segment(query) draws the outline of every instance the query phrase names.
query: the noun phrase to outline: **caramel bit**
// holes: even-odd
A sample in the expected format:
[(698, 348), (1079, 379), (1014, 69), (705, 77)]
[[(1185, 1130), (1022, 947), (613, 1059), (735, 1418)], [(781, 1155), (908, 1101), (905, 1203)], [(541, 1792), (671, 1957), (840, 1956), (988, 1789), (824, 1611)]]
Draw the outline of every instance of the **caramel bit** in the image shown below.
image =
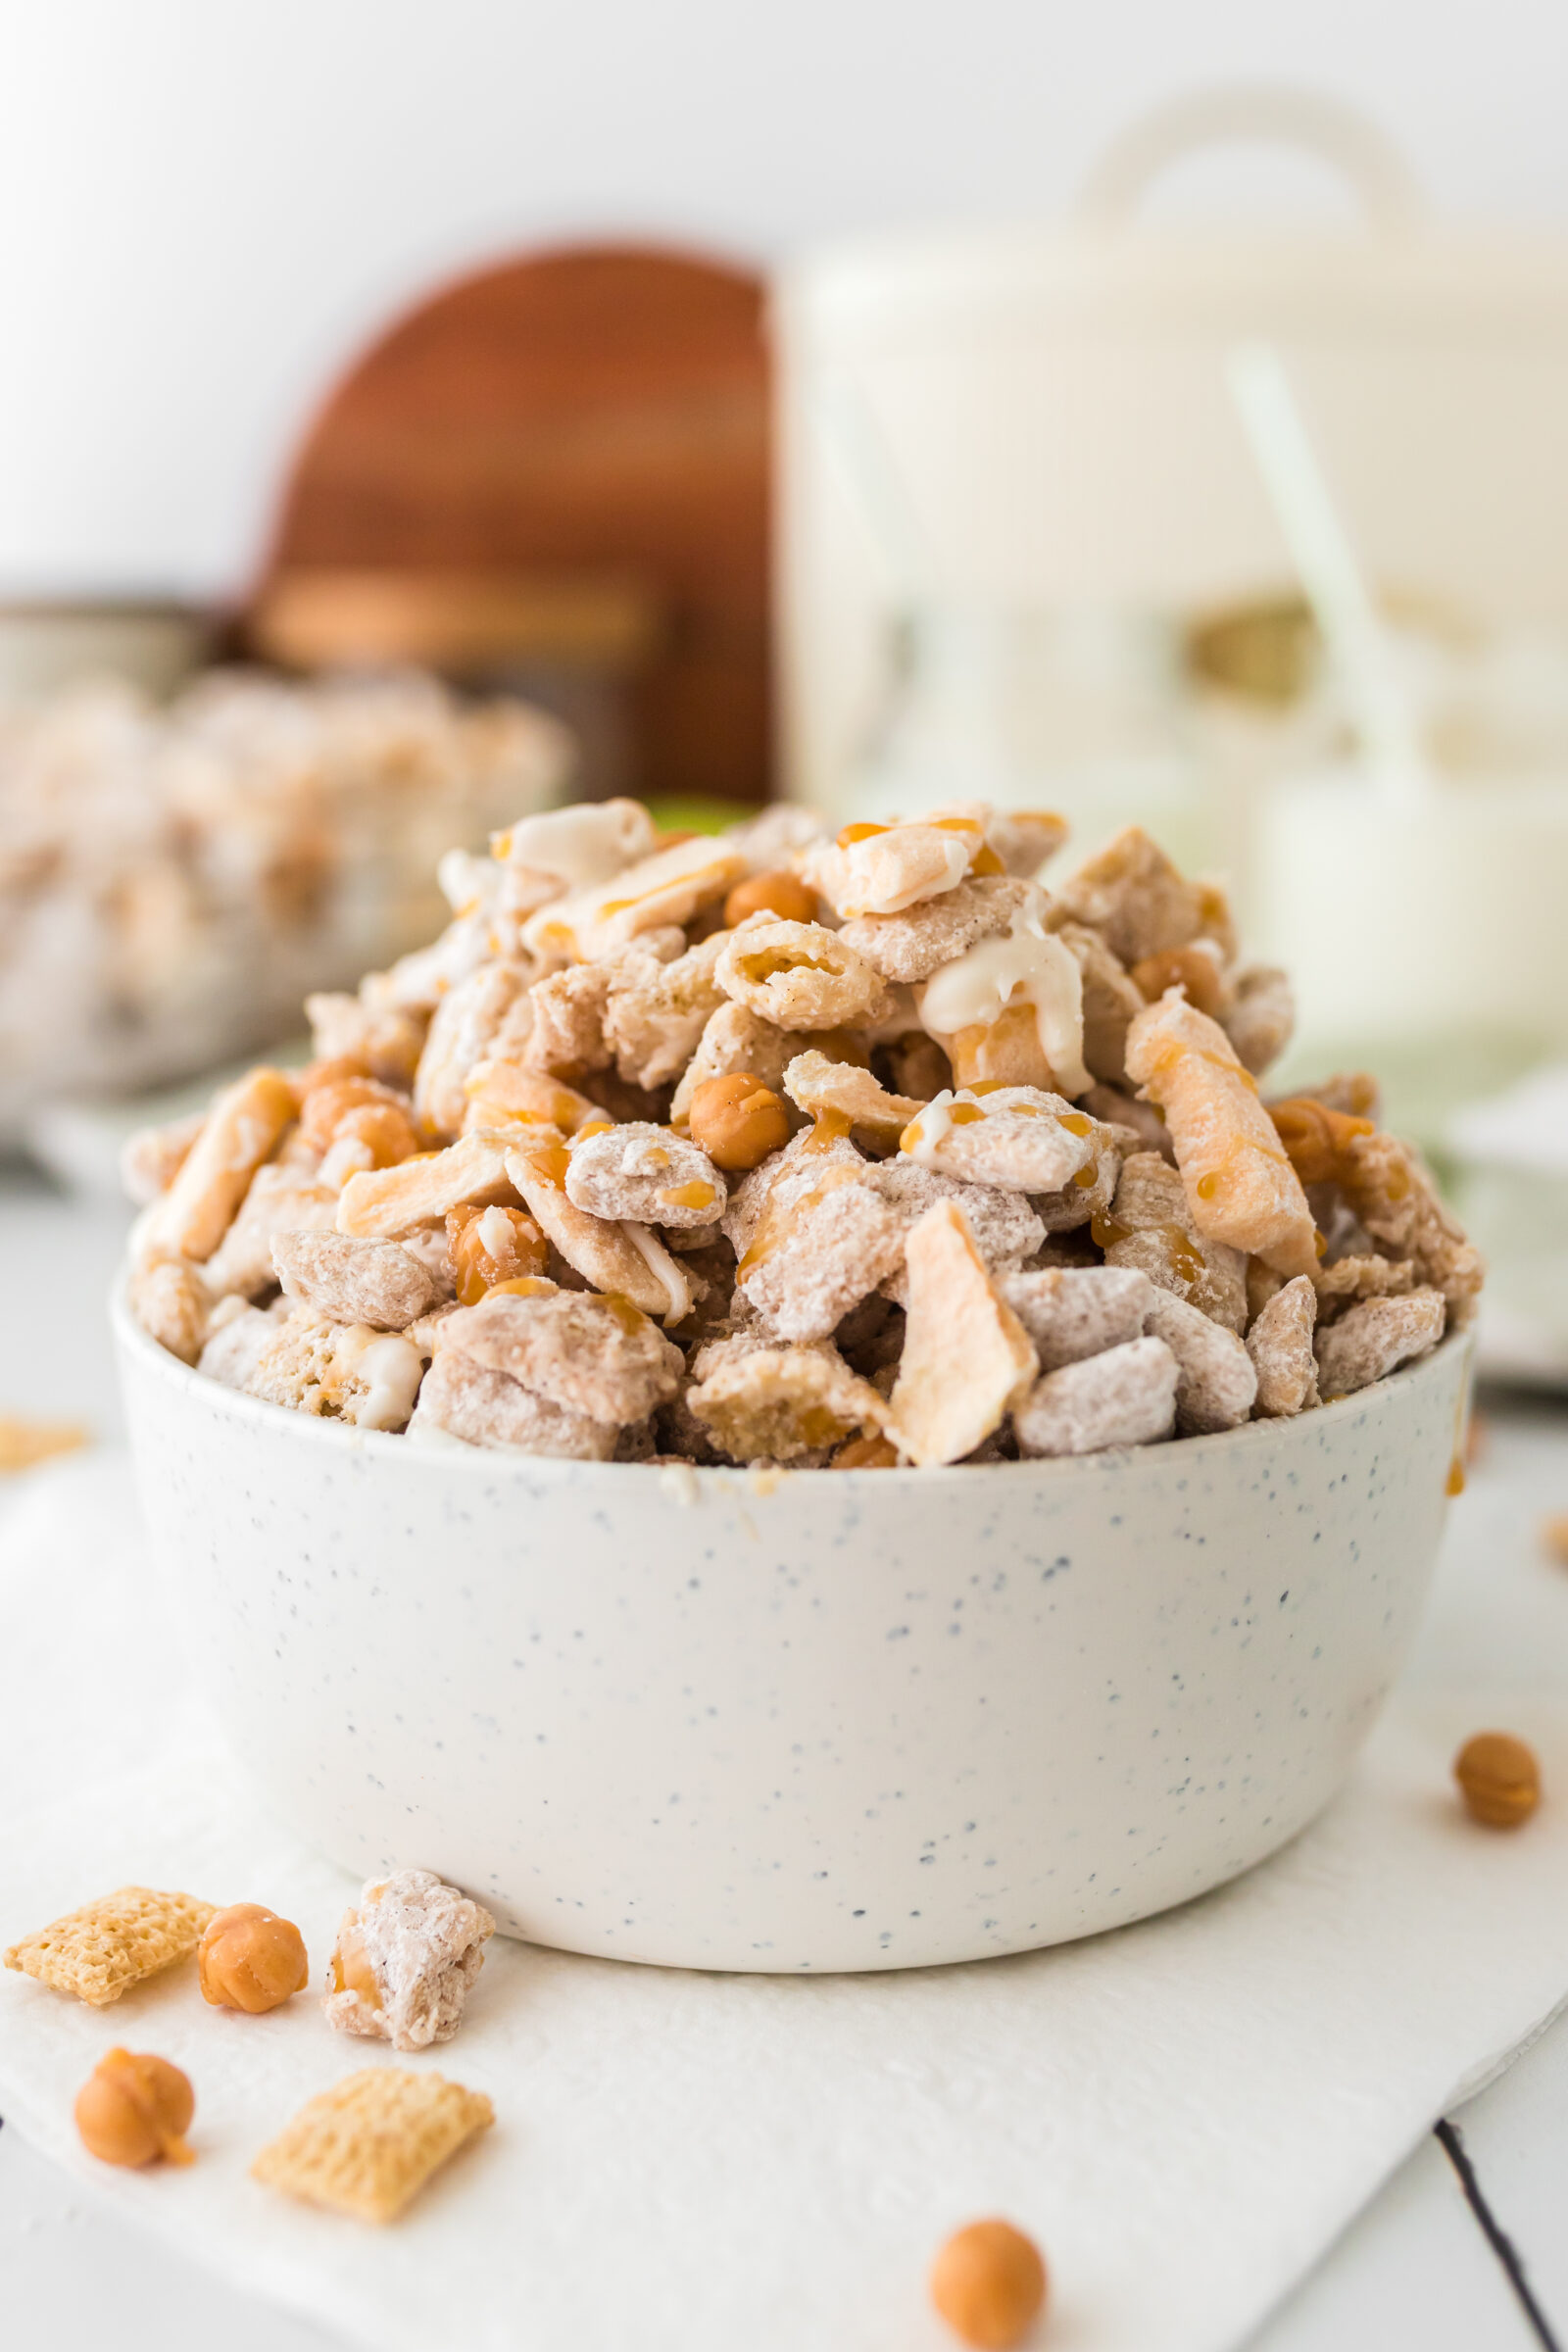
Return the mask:
[[(1568, 1567), (1568, 1511), (1549, 1516), (1543, 1524), (1541, 1532), (1543, 1544), (1549, 1556), (1562, 1566)], [(1472, 1424), (1471, 1441), (1473, 1448), (1483, 1442), (1477, 1437), (1482, 1425), (1478, 1417)]]
[(1340, 1112), (1309, 1097), (1300, 1097), (1270, 1104), (1270, 1114), (1284, 1149), (1303, 1185), (1341, 1181), (1347, 1147), (1353, 1138), (1374, 1132), (1372, 1120)]
[(1195, 946), (1165, 951), (1140, 959), (1132, 967), (1130, 976), (1147, 1003), (1156, 1002), (1171, 986), (1182, 986), (1190, 1002), (1201, 1012), (1217, 1018), (1225, 999), (1217, 958)]
[(711, 1078), (698, 1087), (692, 1098), (689, 1116), (690, 1137), (722, 1171), (736, 1173), (752, 1169), (790, 1140), (790, 1122), (784, 1105), (777, 1095), (750, 1073), (742, 1071)]
[(332, 1994), (354, 1993), (368, 2010), (380, 2012), (382, 2008), (380, 1987), (357, 1926), (345, 1923), (339, 1934), (337, 1944), (331, 1956), (328, 1976), (329, 1989)]
[(699, 1180), (694, 1180), (688, 1183), (662, 1191), (659, 1196), (660, 1201), (668, 1206), (699, 1209), (710, 1206), (715, 1197), (714, 1188)]
[(1539, 1765), (1532, 1749), (1523, 1741), (1508, 1734), (1490, 1732), (1474, 1735), (1459, 1750), (1452, 1769), (1470, 1818), (1487, 1827), (1504, 1829), (1520, 1826), (1536, 1809), (1541, 1795)]
[(1445, 1492), (1450, 1497), (1456, 1497), (1466, 1490), (1466, 1472), (1464, 1463), (1457, 1451), (1451, 1460), (1445, 1484)]
[(839, 1446), (833, 1453), (827, 1467), (835, 1470), (894, 1468), (898, 1466), (900, 1457), (896, 1446), (884, 1436), (867, 1434), (854, 1438)]
[(935, 2309), (964, 2343), (987, 2352), (1007, 2352), (1024, 2341), (1046, 2302), (1048, 2280), (1045, 2264), (1036, 2243), (1004, 2220), (993, 2219), (973, 2223), (953, 2235), (939, 2252), (930, 2276), (930, 2292)]
[(849, 1137), (853, 1122), (849, 1112), (830, 1106), (817, 1113), (810, 1132), (800, 1148), (803, 1152), (823, 1152), (835, 1144)]
[(268, 2013), (306, 1986), (309, 1959), (298, 1928), (262, 1905), (244, 1902), (216, 1913), (203, 1934), (197, 1952), (200, 1989), (208, 2003), (251, 2014)]
[(788, 870), (774, 870), (757, 874), (734, 886), (724, 904), (724, 925), (733, 930), (754, 913), (768, 912), (788, 921), (814, 922), (818, 911), (815, 894), (797, 876)]
[(842, 829), (836, 838), (835, 846), (840, 849), (847, 849), (861, 841), (887, 833), (892, 827), (872, 822), (859, 822), (848, 825)]
[(493, 1289), (526, 1277), (542, 1277), (548, 1261), (548, 1248), (539, 1227), (524, 1212), (499, 1205), (484, 1208), (466, 1203), (447, 1213), (448, 1251), (460, 1304), (467, 1306), (475, 1304)]
[(184, 2166), (195, 2159), (184, 2138), (194, 2115), (194, 2094), (188, 2078), (177, 2067), (158, 2056), (115, 2046), (108, 2051), (78, 2093), (74, 2108), (75, 2126), (87, 2150), (103, 2162), (136, 2169), (162, 2160)]

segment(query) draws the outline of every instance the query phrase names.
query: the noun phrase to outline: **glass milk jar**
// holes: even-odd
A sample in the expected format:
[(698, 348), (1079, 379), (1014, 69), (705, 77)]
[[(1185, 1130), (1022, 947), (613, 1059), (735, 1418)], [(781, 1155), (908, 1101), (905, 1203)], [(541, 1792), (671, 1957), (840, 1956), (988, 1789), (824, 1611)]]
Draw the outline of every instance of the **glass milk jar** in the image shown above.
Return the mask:
[(848, 781), (845, 812), (851, 819), (882, 821), (960, 799), (987, 799), (1004, 808), (1052, 808), (1069, 819), (1075, 854), (1089, 850), (1124, 823), (1141, 822), (1186, 867), (1206, 868), (1225, 861), (1216, 816), (1195, 758), (1181, 629), (1159, 613), (1108, 609), (1048, 611), (953, 600), (920, 603), (889, 622), (887, 675), (881, 703)]

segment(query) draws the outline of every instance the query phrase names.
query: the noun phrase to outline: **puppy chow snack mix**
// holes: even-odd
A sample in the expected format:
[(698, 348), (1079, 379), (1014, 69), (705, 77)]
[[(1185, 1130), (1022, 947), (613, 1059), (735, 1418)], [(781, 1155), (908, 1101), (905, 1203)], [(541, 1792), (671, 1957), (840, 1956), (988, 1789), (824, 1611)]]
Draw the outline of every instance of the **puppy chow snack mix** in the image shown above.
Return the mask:
[(800, 808), (777, 808), (720, 837), (662, 837), (647, 808), (627, 800), (531, 815), (441, 867), (455, 920), (438, 940), (347, 993), (309, 1000), (316, 1059), (299, 1072), (261, 1067), (221, 1091), (204, 1119), (137, 1137), (126, 1153), (127, 1181), (141, 1204), (126, 1296), (147, 1334), (204, 1376), (283, 1408), (424, 1441), (596, 1461), (848, 1468), (986, 1463), (1207, 1436), (1333, 1403), (1425, 1354), (1473, 1312), (1483, 1269), (1413, 1149), (1377, 1126), (1377, 1087), (1359, 1072), (1271, 1096), (1266, 1074), (1292, 1033), (1288, 976), (1242, 959), (1224, 892), (1178, 869), (1136, 826), (1072, 871), (1059, 818), (961, 802), (914, 820), (831, 830)]

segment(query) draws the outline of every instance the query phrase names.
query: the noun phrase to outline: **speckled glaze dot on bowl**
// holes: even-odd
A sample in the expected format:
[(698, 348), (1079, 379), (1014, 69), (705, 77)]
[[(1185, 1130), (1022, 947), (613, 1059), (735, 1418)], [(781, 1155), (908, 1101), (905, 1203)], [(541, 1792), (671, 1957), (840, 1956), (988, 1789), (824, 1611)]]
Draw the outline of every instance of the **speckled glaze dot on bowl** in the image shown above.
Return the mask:
[(1412, 1636), (1438, 1544), (1468, 1363), (1462, 1338), (1380, 1386), (1298, 1420), (1085, 1459), (930, 1472), (752, 1474), (586, 1464), (435, 1447), (286, 1412), (204, 1381), (149, 1341), (118, 1306), (115, 1323), (145, 1512), (196, 1666), (237, 1748), (298, 1830), (357, 1873), (427, 1865), (475, 1894), (519, 1937), (603, 1956), (728, 1971), (854, 1971), (969, 1960), (1083, 1936), (1181, 1903), (1253, 1865), (1312, 1820), (1346, 1776)]

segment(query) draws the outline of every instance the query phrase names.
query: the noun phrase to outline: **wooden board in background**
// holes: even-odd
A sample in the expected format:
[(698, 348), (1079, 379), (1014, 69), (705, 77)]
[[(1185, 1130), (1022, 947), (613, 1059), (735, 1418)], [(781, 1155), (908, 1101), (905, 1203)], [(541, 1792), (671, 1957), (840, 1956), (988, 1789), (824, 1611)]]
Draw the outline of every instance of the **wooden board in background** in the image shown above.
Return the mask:
[(308, 433), (289, 476), (261, 593), (309, 573), (385, 571), (571, 581), (608, 577), (638, 583), (662, 614), (660, 642), (628, 687), (639, 790), (760, 799), (772, 777), (769, 632), (769, 378), (760, 277), (702, 258), (623, 246), (555, 251), (487, 270), (441, 291), (391, 328), (342, 380)]

